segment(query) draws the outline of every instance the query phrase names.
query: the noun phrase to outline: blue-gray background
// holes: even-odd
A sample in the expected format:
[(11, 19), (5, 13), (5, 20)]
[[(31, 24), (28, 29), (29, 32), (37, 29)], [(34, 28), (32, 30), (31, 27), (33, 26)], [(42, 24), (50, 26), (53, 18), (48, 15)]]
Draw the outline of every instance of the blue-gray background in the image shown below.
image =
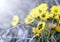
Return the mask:
[(0, 28), (6, 28), (10, 27), (10, 24), (12, 20), (13, 16), (18, 15), (20, 17), (20, 21), (23, 22), (25, 17), (26, 17), (30, 10), (40, 4), (45, 2), (46, 3), (50, 4), (48, 5), (53, 5), (54, 3), (53, 2), (55, 1), (51, 0), (0, 0)]

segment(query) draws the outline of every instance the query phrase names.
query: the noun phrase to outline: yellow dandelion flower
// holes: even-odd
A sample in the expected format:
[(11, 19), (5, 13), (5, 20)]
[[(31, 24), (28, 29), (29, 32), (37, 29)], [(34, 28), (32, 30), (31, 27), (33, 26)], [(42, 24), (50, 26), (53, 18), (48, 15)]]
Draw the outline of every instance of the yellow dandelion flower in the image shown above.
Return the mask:
[(52, 14), (60, 14), (59, 11), (59, 6), (52, 6), (51, 9), (50, 9)]
[(59, 5), (58, 14), (60, 17), (60, 7)]
[(14, 16), (11, 24), (12, 26), (16, 26), (20, 21), (18, 16)]
[(60, 27), (58, 26), (56, 26), (55, 30), (57, 31), (55, 32), (60, 32)]
[(60, 21), (59, 19), (59, 23), (60, 25)]
[(29, 15), (33, 18), (37, 18), (39, 15), (40, 14), (38, 9), (37, 8), (33, 8), (29, 13)]
[(40, 19), (46, 21), (49, 17), (50, 19), (49, 14), (48, 12), (44, 12), (40, 14)]
[(57, 15), (53, 14), (49, 14), (49, 17), (54, 19), (57, 20), (59, 19), (59, 15), (55, 14)]
[(32, 27), (32, 32), (36, 35), (34, 36), (39, 36), (41, 32), (38, 28), (34, 27), (33, 29)]
[(41, 32), (45, 29), (45, 22), (38, 22), (38, 27), (36, 27), (32, 28), (32, 32), (37, 36), (39, 36)]
[(38, 29), (41, 31), (45, 29), (45, 24), (46, 26), (45, 22), (40, 22), (42, 21), (38, 22)]
[(55, 25), (56, 24), (49, 24), (49, 26), (57, 32), (60, 32), (60, 27)]
[(58, 20), (59, 19), (59, 15), (55, 15), (54, 18), (54, 19)]
[(49, 16), (51, 18), (53, 18), (54, 14), (50, 13)]
[(55, 29), (56, 25), (51, 23), (49, 23), (49, 27), (51, 27), (51, 29)]
[(27, 16), (24, 21), (25, 21), (26, 24), (30, 24), (35, 20), (29, 16)]
[(56, 23), (60, 24), (60, 19), (56, 21), (58, 22)]
[(48, 5), (45, 3), (40, 4), (37, 8), (37, 9), (44, 11), (46, 11), (48, 9)]

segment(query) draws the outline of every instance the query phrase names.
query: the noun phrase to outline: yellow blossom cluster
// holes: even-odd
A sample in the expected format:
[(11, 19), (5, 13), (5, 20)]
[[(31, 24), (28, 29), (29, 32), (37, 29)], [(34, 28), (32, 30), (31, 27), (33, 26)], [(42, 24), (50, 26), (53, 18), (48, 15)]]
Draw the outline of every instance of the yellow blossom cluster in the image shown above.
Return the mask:
[[(35, 19), (39, 17), (40, 23), (39, 21), (37, 27), (34, 27), (32, 30), (35, 35), (39, 35), (40, 34), (42, 30), (44, 30), (46, 23), (45, 23), (47, 20), (52, 18), (52, 19), (57, 21), (58, 24), (60, 24), (60, 6), (56, 5), (53, 5), (50, 9), (46, 3), (43, 3), (34, 8), (29, 12), (29, 14), (25, 19), (25, 23), (28, 24), (32, 24), (33, 23)], [(58, 30), (58, 28), (60, 33), (60, 29), (57, 27), (53, 27), (56, 28), (55, 30), (58, 32), (57, 30)], [(42, 22), (41, 23), (41, 21), (42, 21)]]

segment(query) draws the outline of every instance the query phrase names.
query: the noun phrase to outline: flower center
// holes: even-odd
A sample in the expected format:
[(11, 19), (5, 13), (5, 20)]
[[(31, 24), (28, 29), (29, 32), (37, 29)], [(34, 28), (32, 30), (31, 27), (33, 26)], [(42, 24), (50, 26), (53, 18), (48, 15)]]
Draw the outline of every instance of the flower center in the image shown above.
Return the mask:
[(60, 20), (60, 15), (59, 18)]
[(42, 16), (43, 17), (45, 17), (44, 13)]
[(43, 11), (39, 10), (39, 14), (40, 13)]
[(57, 13), (57, 10), (54, 11)]
[(43, 25), (44, 24), (40, 24), (38, 28), (41, 29)]
[(32, 19), (29, 19), (29, 21), (32, 21)]

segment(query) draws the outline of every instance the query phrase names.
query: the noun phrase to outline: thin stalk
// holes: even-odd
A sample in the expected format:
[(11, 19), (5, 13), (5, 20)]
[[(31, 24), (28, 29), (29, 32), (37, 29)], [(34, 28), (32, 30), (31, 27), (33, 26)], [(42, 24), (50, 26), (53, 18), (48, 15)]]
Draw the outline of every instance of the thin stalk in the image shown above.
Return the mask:
[(60, 5), (57, 0), (54, 0), (57, 5)]
[(30, 42), (35, 38), (35, 34), (29, 41)]

